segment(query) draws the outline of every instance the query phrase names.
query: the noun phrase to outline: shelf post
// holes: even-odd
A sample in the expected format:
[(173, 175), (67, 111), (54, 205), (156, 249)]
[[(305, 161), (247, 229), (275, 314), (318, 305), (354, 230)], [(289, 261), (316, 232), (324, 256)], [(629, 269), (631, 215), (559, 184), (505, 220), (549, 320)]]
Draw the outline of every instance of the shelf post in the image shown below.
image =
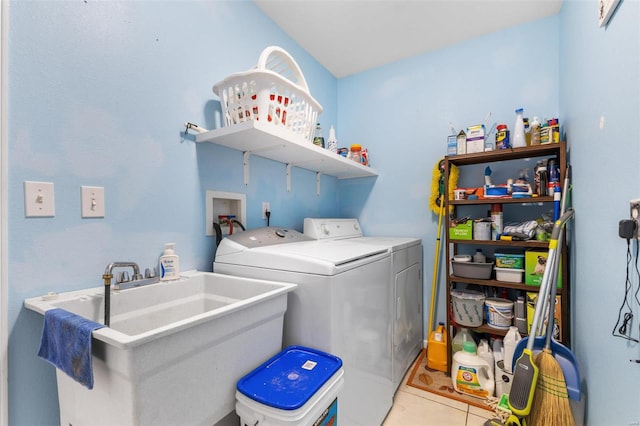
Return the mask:
[(320, 196), (321, 188), (321, 172), (316, 172), (316, 195), (319, 196)]

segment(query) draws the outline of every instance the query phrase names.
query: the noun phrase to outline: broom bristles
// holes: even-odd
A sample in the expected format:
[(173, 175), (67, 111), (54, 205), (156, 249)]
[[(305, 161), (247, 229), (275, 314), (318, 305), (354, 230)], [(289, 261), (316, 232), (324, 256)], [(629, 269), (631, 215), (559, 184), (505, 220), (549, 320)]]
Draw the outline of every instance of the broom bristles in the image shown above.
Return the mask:
[(565, 379), (561, 367), (550, 350), (546, 348), (536, 356), (535, 361), (539, 368), (539, 374), (531, 410), (527, 420), (527, 426), (546, 425), (554, 425), (571, 426), (575, 424), (571, 410)]

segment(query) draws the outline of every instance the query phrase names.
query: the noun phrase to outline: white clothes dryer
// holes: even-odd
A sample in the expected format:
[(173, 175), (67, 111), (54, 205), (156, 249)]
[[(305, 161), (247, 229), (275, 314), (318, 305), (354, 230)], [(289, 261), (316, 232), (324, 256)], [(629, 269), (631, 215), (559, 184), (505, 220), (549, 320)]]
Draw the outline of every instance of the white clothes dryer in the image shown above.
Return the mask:
[(421, 239), (410, 237), (364, 237), (358, 219), (352, 218), (343, 219), (327, 218), (305, 218), (304, 223), (304, 235), (317, 240), (337, 240), (367, 245), (388, 251), (391, 256), (391, 265), (389, 278), (390, 294), (390, 301), (392, 313), (392, 381), (395, 391), (423, 347), (423, 326), (424, 322), (423, 307), (423, 255)]

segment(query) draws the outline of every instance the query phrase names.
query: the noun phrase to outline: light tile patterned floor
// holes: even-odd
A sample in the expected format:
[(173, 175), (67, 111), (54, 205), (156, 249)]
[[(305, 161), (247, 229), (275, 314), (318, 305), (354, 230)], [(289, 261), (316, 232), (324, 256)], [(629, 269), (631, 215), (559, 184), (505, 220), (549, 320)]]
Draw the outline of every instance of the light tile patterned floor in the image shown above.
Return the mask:
[(447, 398), (406, 385), (407, 379), (413, 367), (412, 365), (395, 395), (393, 406), (384, 421), (383, 426), (482, 426), (487, 419), (494, 417), (492, 412), (462, 402)]

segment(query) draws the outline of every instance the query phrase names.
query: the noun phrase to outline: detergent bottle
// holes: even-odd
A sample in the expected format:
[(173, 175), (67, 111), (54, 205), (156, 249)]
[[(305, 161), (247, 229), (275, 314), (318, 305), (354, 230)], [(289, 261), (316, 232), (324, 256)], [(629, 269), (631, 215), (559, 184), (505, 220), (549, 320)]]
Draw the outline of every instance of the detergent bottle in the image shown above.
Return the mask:
[(521, 340), (521, 336), (516, 326), (510, 326), (509, 330), (505, 336), (503, 341), (504, 349), (504, 369), (509, 373), (513, 373), (512, 365), (513, 363), (514, 352), (518, 341)]
[(444, 322), (439, 322), (437, 329), (431, 332), (428, 342), (427, 349), (427, 365), (429, 368), (445, 372), (447, 371), (447, 350), (448, 334), (446, 330)]
[(468, 341), (473, 343), (474, 347), (475, 347), (475, 342), (470, 332), (467, 328), (461, 327), (455, 335), (452, 341), (452, 353), (454, 354), (459, 351), (463, 351), (463, 344)]
[(457, 391), (472, 396), (485, 399), (494, 395), (495, 381), (492, 369), (488, 363), (482, 358), (476, 354), (475, 345), (471, 342), (465, 342), (463, 346), (463, 350), (454, 353), (451, 375), (453, 387)]
[(481, 339), (478, 345), (477, 350), (477, 355), (484, 359), (489, 365), (495, 377), (495, 370), (494, 361), (495, 363), (493, 352), (487, 340), (485, 339)]

